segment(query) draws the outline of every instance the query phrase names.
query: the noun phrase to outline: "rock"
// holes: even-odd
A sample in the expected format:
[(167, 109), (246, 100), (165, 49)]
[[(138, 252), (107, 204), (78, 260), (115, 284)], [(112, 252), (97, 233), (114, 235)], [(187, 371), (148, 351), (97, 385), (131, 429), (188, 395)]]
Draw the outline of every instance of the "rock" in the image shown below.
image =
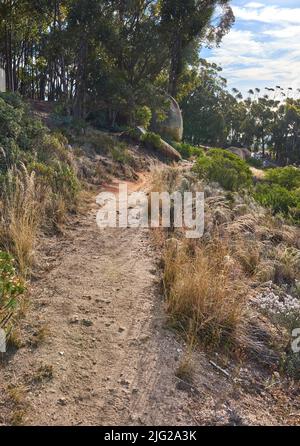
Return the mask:
[(119, 331), (118, 329), (119, 333), (125, 332), (123, 331), (126, 331), (126, 328), (122, 327), (119, 327)]
[(172, 97), (168, 95), (168, 98), (170, 102), (170, 108), (168, 112), (167, 118), (161, 123), (157, 122), (154, 115), (154, 126), (156, 131), (164, 137), (173, 140), (177, 142), (181, 142), (183, 135), (183, 119), (181, 110), (176, 100)]
[(82, 321), (82, 325), (87, 326), (85, 327), (90, 327), (94, 324), (93, 323), (92, 321), (87, 319), (83, 319)]
[(227, 150), (236, 155), (243, 160), (247, 160), (251, 158), (251, 153), (248, 149), (244, 148), (241, 148), (231, 147), (227, 149)]
[(60, 398), (59, 399), (57, 403), (62, 406), (66, 406), (67, 405), (67, 401), (66, 398), (62, 398), (64, 397)]
[(160, 150), (163, 154), (169, 158), (173, 159), (177, 161), (180, 161), (182, 158), (179, 152), (175, 149), (172, 146), (162, 139), (161, 140), (161, 145)]
[(75, 325), (73, 324), (77, 324), (79, 323), (79, 319), (78, 315), (75, 315), (71, 317), (69, 321), (69, 323)]

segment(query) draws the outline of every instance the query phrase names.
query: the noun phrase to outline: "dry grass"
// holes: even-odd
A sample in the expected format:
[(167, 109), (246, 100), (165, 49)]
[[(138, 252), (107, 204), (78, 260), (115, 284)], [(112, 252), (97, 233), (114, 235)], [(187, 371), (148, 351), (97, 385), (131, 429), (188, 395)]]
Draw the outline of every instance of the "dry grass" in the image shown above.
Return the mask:
[(232, 262), (228, 262), (229, 252), (226, 243), (216, 239), (207, 246), (192, 246), (190, 241), (168, 243), (164, 258), (165, 267), (164, 282), (167, 298), (167, 309), (172, 323), (183, 330), (191, 336), (197, 336), (204, 344), (216, 347), (223, 345), (232, 345), (235, 340), (235, 333), (244, 317), (245, 309), (245, 298), (247, 290), (244, 284), (239, 280), (235, 280)]
[(17, 385), (11, 384), (7, 387), (8, 404), (11, 408), (10, 424), (13, 426), (20, 426), (24, 424), (25, 420), (26, 413), (28, 406), (26, 400), (27, 391), (24, 386), (16, 384)]
[(175, 167), (170, 166), (169, 168), (164, 165), (158, 164), (153, 164), (151, 167), (150, 190), (150, 192), (156, 192), (160, 193), (163, 192), (167, 192), (171, 193), (175, 191), (180, 184), (181, 176), (179, 169)]
[(2, 207), (0, 211), (1, 224), (0, 233), (0, 243), (6, 251), (11, 252), (18, 264), (19, 270), (23, 277), (27, 275), (32, 265), (33, 259), (34, 244), (37, 234), (43, 208), (43, 202), (45, 198), (45, 192), (38, 186), (33, 173), (29, 175), (24, 165), (21, 170), (14, 169), (9, 172), (4, 186)]

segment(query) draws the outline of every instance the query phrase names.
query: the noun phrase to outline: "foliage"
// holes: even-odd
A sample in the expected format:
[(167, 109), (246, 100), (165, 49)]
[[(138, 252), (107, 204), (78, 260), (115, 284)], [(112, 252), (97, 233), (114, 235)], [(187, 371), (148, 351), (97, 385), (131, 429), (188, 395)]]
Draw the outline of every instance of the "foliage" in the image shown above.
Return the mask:
[(296, 223), (300, 221), (300, 169), (292, 166), (286, 166), (288, 167), (270, 169), (265, 173), (264, 182), (257, 185), (254, 194), (254, 198), (262, 205), (271, 209), (274, 214), (280, 213), (286, 217), (288, 217)]
[(122, 164), (132, 165), (134, 162), (133, 158), (129, 151), (126, 147), (125, 145), (119, 143), (119, 144), (114, 145), (110, 152), (113, 159), (113, 160)]
[(246, 162), (242, 160), (237, 156), (227, 151), (220, 149), (212, 149), (207, 154), (207, 156), (199, 158), (194, 168), (194, 170), (199, 177), (208, 179), (210, 181), (218, 182), (225, 190), (234, 191), (251, 186), (252, 174)]
[(191, 144), (185, 143), (177, 143), (174, 145), (177, 151), (181, 154), (184, 159), (189, 159), (193, 157), (199, 157), (204, 156), (204, 150), (198, 147), (190, 145)]
[(300, 194), (295, 191), (291, 191), (284, 187), (277, 184), (270, 184), (264, 183), (257, 186), (254, 194), (254, 198), (261, 204), (266, 207), (270, 208), (274, 214), (281, 213), (287, 217), (289, 216), (297, 220), (299, 219), (300, 199)]
[[(0, 246), (14, 255), (20, 272), (25, 276), (29, 273), (32, 265), (35, 239), (39, 228), (45, 224), (55, 227), (59, 222), (63, 221), (66, 212), (76, 208), (79, 185), (73, 165), (72, 155), (67, 148), (67, 139), (60, 134), (50, 133), (46, 127), (30, 113), (29, 109), (18, 95), (2, 94), (0, 100), (1, 118), (0, 122), (1, 130), (0, 142), (2, 147), (0, 153), (0, 219), (1, 223), (0, 232)], [(46, 215), (50, 215), (51, 219), (45, 220)]]
[(10, 324), (6, 324), (7, 319), (11, 313), (15, 310), (17, 305), (18, 297), (23, 294), (25, 290), (25, 286), (23, 282), (17, 275), (15, 267), (13, 258), (7, 252), (0, 251), (0, 328), (4, 328), (9, 331)]
[[(192, 88), (181, 100), (181, 105), (185, 121), (184, 136), (185, 140), (195, 144), (243, 147), (262, 152), (262, 156), (268, 156), (282, 165), (300, 163), (300, 100), (296, 98), (299, 91), (297, 93), (291, 88), (285, 89), (278, 86), (274, 89), (266, 88), (267, 94), (263, 95), (261, 89), (249, 90), (247, 98), (234, 88), (230, 93), (227, 88), (227, 81), (222, 77), (221, 68), (214, 64), (201, 60), (198, 77)], [(289, 96), (293, 90), (294, 99)]]
[(151, 149), (160, 150), (162, 146), (162, 142), (160, 136), (157, 134), (153, 132), (147, 132), (146, 134), (141, 137), (141, 141), (148, 147)]
[[(35, 1), (23, 0), (16, 2), (2, 2), (0, 8), (0, 57), (5, 63), (8, 89), (33, 99), (55, 101), (67, 116), (71, 114), (78, 118), (85, 118), (91, 112), (101, 112), (101, 124), (113, 128), (117, 125), (132, 124), (136, 110), (145, 105), (156, 110), (165, 97), (161, 90), (184, 94), (194, 85), (196, 67), (188, 68), (197, 64), (200, 46), (204, 42), (211, 44), (218, 43), (234, 22), (229, 0), (213, 0), (207, 4), (200, 1), (147, 0), (137, 1), (86, 0)], [(218, 21), (214, 18), (218, 10)]]
[(292, 190), (300, 187), (300, 169), (292, 166), (287, 166), (282, 168), (269, 169), (265, 175), (266, 180), (272, 183), (277, 184), (291, 191)]
[(258, 169), (262, 169), (263, 168), (263, 164), (262, 160), (254, 158), (252, 158), (252, 157), (248, 159), (247, 162), (250, 166)]
[(144, 127), (146, 129), (148, 128), (151, 122), (152, 117), (152, 113), (149, 107), (145, 106), (141, 107), (139, 107), (136, 111), (135, 115), (136, 125)]

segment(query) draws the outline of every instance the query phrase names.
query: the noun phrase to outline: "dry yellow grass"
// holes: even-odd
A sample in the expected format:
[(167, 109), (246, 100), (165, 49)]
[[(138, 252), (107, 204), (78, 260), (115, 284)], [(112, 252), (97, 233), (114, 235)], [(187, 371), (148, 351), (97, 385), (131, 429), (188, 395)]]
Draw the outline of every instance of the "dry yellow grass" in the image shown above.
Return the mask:
[(25, 277), (29, 271), (33, 261), (33, 255), (34, 245), (43, 209), (43, 204), (45, 194), (36, 183), (34, 173), (29, 175), (24, 165), (21, 170), (14, 169), (9, 172), (4, 186), (2, 207), (0, 213), (1, 220), (0, 239), (0, 243), (4, 248), (13, 255), (18, 263), (19, 270)]
[(243, 282), (234, 278), (233, 264), (229, 260), (229, 253), (227, 244), (217, 239), (208, 245), (191, 246), (191, 241), (184, 241), (180, 244), (174, 240), (168, 243), (164, 258), (165, 267), (164, 282), (167, 299), (167, 309), (172, 323), (182, 329), (190, 336), (195, 336), (205, 344), (216, 347), (221, 345), (234, 343), (236, 331), (244, 316), (245, 308), (246, 287)]

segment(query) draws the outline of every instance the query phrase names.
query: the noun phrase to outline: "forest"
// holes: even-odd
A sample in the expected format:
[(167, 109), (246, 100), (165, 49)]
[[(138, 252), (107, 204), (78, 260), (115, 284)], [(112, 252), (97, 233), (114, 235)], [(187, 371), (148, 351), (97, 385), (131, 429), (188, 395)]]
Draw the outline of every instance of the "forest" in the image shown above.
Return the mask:
[(298, 163), (300, 158), (300, 142), (299, 137), (300, 115), (299, 91), (269, 86), (263, 91), (252, 88), (245, 97), (236, 89), (229, 91), (220, 67), (201, 58), (201, 48), (217, 46), (234, 23), (234, 15), (229, 0), (186, 1), (154, 0), (111, 1), (107, 0), (4, 0), (0, 6), (0, 59), (5, 68), (8, 91), (18, 92), (24, 97), (34, 100), (55, 101), (57, 111), (63, 116), (70, 116), (74, 119), (91, 120), (101, 128), (116, 129), (135, 125), (140, 108), (146, 106), (163, 118), (166, 107), (166, 93), (177, 99), (183, 111), (185, 124), (184, 139), (190, 143), (227, 147), (231, 146), (246, 147), (269, 155), (282, 165)]

